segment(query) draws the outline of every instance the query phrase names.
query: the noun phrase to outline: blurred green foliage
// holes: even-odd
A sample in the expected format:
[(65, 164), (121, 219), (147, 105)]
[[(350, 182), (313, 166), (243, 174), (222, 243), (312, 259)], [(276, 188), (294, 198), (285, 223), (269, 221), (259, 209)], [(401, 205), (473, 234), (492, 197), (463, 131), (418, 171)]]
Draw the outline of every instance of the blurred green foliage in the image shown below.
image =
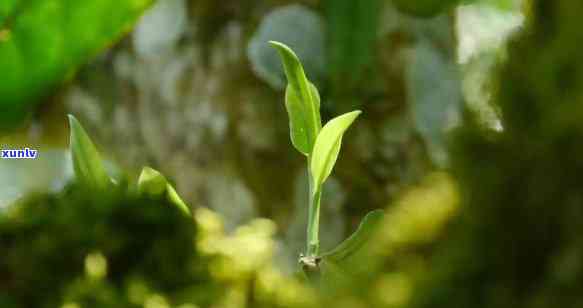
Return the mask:
[(576, 1), (539, 1), (531, 1), (531, 15), (526, 27), (508, 46), (508, 61), (499, 68), (496, 93), (492, 101), (501, 109), (503, 131), (498, 133), (483, 128), (475, 118), (470, 116), (464, 128), (458, 131), (453, 151), (454, 173), (461, 185), (462, 211), (431, 259), (431, 270), (414, 298), (413, 307), (578, 307), (583, 304), (583, 244), (581, 240), (583, 212), (583, 197), (580, 184), (583, 167), (581, 163), (583, 128), (582, 124), (583, 104), (581, 93), (583, 81), (583, 66), (579, 60), (580, 49), (577, 42), (583, 38), (578, 12), (583, 10), (583, 3)]
[(240, 307), (247, 305), (258, 307), (285, 307), (308, 306), (316, 300), (307, 288), (294, 279), (283, 277), (271, 263), (274, 250), (273, 234), (275, 225), (267, 219), (256, 219), (228, 236), (224, 234), (222, 221), (215, 213), (199, 207), (193, 217), (186, 217), (182, 211), (164, 200), (140, 197), (123, 184), (105, 193), (98, 193), (73, 182), (58, 194), (40, 194), (30, 195), (13, 205), (0, 216), (0, 305), (7, 308), (20, 307), (173, 307), (189, 304), (195, 307)]
[(86, 62), (99, 51), (129, 30), (131, 26), (152, 1), (148, 0), (87, 0), (83, 1), (67, 0), (9, 0), (0, 2), (0, 71), (3, 72), (0, 84), (0, 130), (5, 130), (20, 125), (31, 109), (65, 80), (82, 64)]
[(497, 8), (501, 10), (510, 10), (515, 9), (522, 2), (515, 0), (391, 0), (396, 7), (403, 12), (417, 17), (430, 18), (445, 12), (459, 4), (476, 4), (476, 3), (489, 5)]
[[(195, 285), (206, 280), (209, 276), (202, 259), (197, 259), (197, 252), (194, 248), (196, 228), (193, 222), (168, 204), (134, 196), (119, 189), (99, 196), (77, 185), (70, 185), (62, 192), (55, 195), (40, 194), (28, 197), (9, 208), (0, 218), (0, 249), (2, 253), (0, 260), (0, 301), (6, 303), (1, 307), (59, 307), (65, 298), (77, 302), (82, 306), (131, 307), (136, 299), (132, 297), (132, 289), (136, 283), (155, 292), (172, 293), (189, 284)], [(93, 277), (87, 255), (95, 253), (102, 255), (106, 263), (104, 273)], [(203, 291), (193, 291), (191, 296), (203, 298), (209, 295), (209, 285)]]
[(329, 55), (328, 68), (330, 76), (336, 79), (334, 82), (337, 87), (343, 89), (336, 89), (339, 91), (352, 87), (363, 78), (364, 68), (372, 64), (374, 56), (374, 43), (376, 39), (380, 15), (382, 6), (380, 0), (365, 0), (361, 1), (341, 0), (326, 0), (324, 4), (327, 17)]
[(444, 12), (448, 9), (453, 7), (461, 0), (391, 0), (396, 7), (400, 10), (406, 13), (414, 16), (423, 17), (432, 17)]
[(15, 9), (16, 8), (17, 0), (7, 0), (0, 3), (0, 24), (4, 23), (7, 17), (11, 15)]

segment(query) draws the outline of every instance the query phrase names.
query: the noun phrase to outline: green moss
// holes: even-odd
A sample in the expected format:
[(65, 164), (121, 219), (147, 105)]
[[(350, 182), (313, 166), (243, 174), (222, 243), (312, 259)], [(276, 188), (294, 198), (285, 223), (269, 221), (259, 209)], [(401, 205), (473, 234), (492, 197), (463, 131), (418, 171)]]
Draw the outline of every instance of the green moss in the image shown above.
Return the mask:
[[(108, 303), (116, 301), (118, 305), (127, 306), (131, 303), (129, 292), (125, 287), (132, 280), (139, 281), (154, 291), (164, 294), (171, 294), (187, 286), (195, 285), (209, 278), (195, 247), (196, 228), (192, 220), (187, 218), (170, 204), (136, 197), (128, 193), (119, 191), (97, 196), (72, 185), (60, 194), (54, 195), (43, 194), (30, 197), (11, 207), (0, 219), (0, 249), (2, 256), (0, 263), (0, 298), (17, 303), (17, 307), (58, 307), (66, 296), (87, 301), (90, 294), (92, 306), (110, 307)], [(91, 281), (86, 269), (87, 256), (98, 252), (106, 259), (107, 273), (103, 281)]]

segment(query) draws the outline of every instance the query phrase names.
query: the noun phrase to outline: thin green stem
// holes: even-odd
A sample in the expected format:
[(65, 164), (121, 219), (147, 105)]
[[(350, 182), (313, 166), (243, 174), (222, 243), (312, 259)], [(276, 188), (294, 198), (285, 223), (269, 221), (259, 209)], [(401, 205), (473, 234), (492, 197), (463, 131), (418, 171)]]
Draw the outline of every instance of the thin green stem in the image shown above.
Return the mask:
[(319, 223), (320, 201), (321, 193), (319, 189), (312, 194), (310, 201), (310, 205), (308, 227), (308, 239), (307, 256), (317, 256), (319, 252)]
[(316, 187), (312, 179), (309, 166), (310, 158), (308, 156), (308, 166), (309, 188), (309, 192), (310, 196), (309, 203), (308, 224), (307, 229), (307, 251), (306, 255), (309, 257), (314, 257), (318, 255), (319, 251), (319, 222), (321, 191), (320, 187)]

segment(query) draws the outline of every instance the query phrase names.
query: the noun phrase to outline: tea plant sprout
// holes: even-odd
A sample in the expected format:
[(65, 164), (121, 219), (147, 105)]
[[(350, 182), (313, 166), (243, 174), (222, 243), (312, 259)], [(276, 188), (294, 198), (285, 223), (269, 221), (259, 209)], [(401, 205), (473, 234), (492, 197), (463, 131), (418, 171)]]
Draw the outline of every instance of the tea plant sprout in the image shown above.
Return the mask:
[(339, 155), (343, 136), (346, 131), (361, 113), (359, 109), (339, 116), (331, 120), (322, 127), (320, 112), (320, 96), (318, 91), (306, 76), (300, 61), (293, 51), (287, 46), (280, 42), (270, 41), (271, 45), (276, 49), (280, 57), (288, 83), (285, 94), (285, 106), (289, 117), (290, 135), (292, 145), (305, 156), (309, 177), (309, 195), (308, 218), (306, 249), (305, 255), (301, 253), (299, 261), (306, 273), (317, 272), (322, 259), (337, 263), (354, 253), (368, 240), (384, 214), (379, 209), (368, 214), (354, 234), (330, 252), (320, 253), (319, 233), (320, 207), (323, 184), (330, 175)]
[[(101, 193), (110, 189), (115, 185), (108, 175), (105, 168), (102, 160), (95, 146), (77, 119), (73, 116), (69, 114), (70, 138), (70, 151), (73, 163), (73, 167), (77, 181), (85, 188)], [(187, 216), (191, 216), (189, 208), (179, 196), (177, 192), (161, 173), (149, 167), (144, 167), (139, 177), (136, 190), (139, 195), (151, 198), (164, 200), (173, 205), (181, 211)]]

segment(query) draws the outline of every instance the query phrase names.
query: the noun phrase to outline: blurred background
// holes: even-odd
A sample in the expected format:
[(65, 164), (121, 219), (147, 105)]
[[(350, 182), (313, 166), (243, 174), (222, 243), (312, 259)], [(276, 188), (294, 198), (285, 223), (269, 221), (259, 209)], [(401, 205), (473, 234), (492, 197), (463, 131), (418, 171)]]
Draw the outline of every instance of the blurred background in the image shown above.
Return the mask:
[[(544, 173), (561, 188), (576, 187), (569, 179), (569, 166), (580, 166), (576, 147), (570, 147), (579, 114), (566, 107), (556, 109), (556, 121), (544, 121), (545, 109), (531, 101), (578, 98), (579, 66), (568, 68), (576, 61), (571, 43), (581, 37), (575, 11), (582, 6), (568, 0), (557, 4), (534, 0), (415, 1), (397, 0), (250, 0), (127, 0), (43, 1), (2, 0), (0, 7), (0, 145), (2, 149), (26, 147), (40, 150), (36, 160), (0, 160), (0, 215), (35, 193), (60, 193), (73, 179), (66, 114), (76, 115), (94, 141), (114, 178), (137, 178), (142, 166), (151, 166), (166, 175), (190, 206), (208, 208), (222, 220), (227, 235), (266, 217), (273, 225), (272, 239), (275, 267), (287, 276), (297, 272), (297, 257), (305, 245), (308, 192), (304, 161), (291, 145), (284, 101), (285, 77), (276, 53), (266, 42), (276, 39), (292, 47), (302, 61), (309, 79), (321, 90), (323, 121), (353, 109), (361, 109), (363, 114), (345, 136), (342, 153), (324, 191), (320, 234), (324, 250), (330, 249), (352, 233), (364, 215), (375, 208), (397, 209), (388, 221), (407, 230), (385, 241), (420, 241), (432, 248), (434, 227), (460, 204), (463, 212), (465, 202), (484, 209), (518, 215), (537, 232), (524, 231), (524, 240), (547, 238), (534, 216), (521, 217), (520, 205), (546, 201), (559, 204), (581, 204), (580, 194), (573, 188), (572, 198), (554, 199), (562, 189), (544, 185)], [(545, 307), (558, 293), (524, 302), (515, 299), (533, 290), (520, 283), (529, 276), (517, 269), (507, 283), (459, 298), (449, 307), (464, 307), (468, 297), (479, 306)], [(407, 262), (379, 262), (381, 271), (392, 275), (380, 279), (375, 288), (384, 290), (375, 306), (403, 307), (410, 290), (403, 267), (418, 273), (430, 249), (424, 247), (416, 258), (405, 252)], [(473, 226), (478, 218), (507, 227), (515, 221), (503, 215), (476, 214), (456, 225), (482, 234), (493, 230)], [(566, 281), (581, 282), (573, 269), (582, 267), (575, 248), (556, 264), (564, 264)], [(445, 288), (414, 305), (444, 307), (436, 298), (452, 296), (456, 292)], [(475, 239), (465, 239), (446, 245), (445, 251), (471, 250)], [(561, 166), (555, 146), (563, 146), (570, 155)], [(506, 41), (523, 33), (513, 55)], [(513, 240), (501, 246), (514, 252), (512, 256), (525, 256), (526, 251), (511, 250)], [(549, 228), (562, 226), (562, 218), (548, 218)], [(535, 50), (552, 44), (546, 56), (537, 57)], [(567, 303), (583, 303), (580, 296), (569, 293)], [(538, 173), (529, 169), (543, 161), (549, 164)], [(509, 234), (495, 234), (493, 248)], [(495, 263), (487, 265), (510, 271), (517, 268)], [(480, 282), (488, 275), (457, 278)], [(517, 207), (516, 211), (496, 207), (511, 203)], [(444, 208), (424, 203), (447, 203)], [(90, 259), (100, 264), (99, 252)], [(434, 275), (449, 277), (446, 269)], [(480, 257), (490, 260), (492, 251)], [(532, 140), (548, 140), (533, 145)]]
[(285, 250), (294, 253), (288, 257), (295, 263), (296, 253), (303, 246), (306, 216), (307, 192), (304, 162), (290, 144), (283, 89), (286, 82), (278, 57), (266, 41), (277, 40), (292, 46), (304, 64), (308, 76), (322, 92), (323, 121), (357, 108), (365, 112), (348, 135), (334, 177), (327, 183), (322, 227), (325, 247), (338, 243), (370, 209), (386, 207), (402, 189), (418, 182), (428, 172), (448, 165), (447, 131), (459, 124), (462, 105), (478, 110), (491, 129), (501, 129), (495, 110), (488, 105), (488, 73), (502, 56), (503, 43), (508, 34), (519, 28), (523, 20), (519, 1), (482, 1), (457, 7), (432, 18), (420, 18), (397, 9), (389, 0), (287, 1), (208, 1), (162, 0), (154, 2), (129, 0), (118, 3), (70, 4), (65, 1), (43, 1), (7, 6), (3, 24), (5, 40), (0, 51), (3, 75), (2, 100), (3, 146), (40, 148), (39, 160), (0, 160), (0, 202), (2, 207), (31, 189), (60, 189), (73, 174), (66, 152), (68, 136), (66, 113), (77, 116), (112, 166), (136, 177), (142, 166), (149, 165), (171, 178), (188, 203), (207, 206), (224, 216), (228, 230), (259, 216), (276, 220)]

